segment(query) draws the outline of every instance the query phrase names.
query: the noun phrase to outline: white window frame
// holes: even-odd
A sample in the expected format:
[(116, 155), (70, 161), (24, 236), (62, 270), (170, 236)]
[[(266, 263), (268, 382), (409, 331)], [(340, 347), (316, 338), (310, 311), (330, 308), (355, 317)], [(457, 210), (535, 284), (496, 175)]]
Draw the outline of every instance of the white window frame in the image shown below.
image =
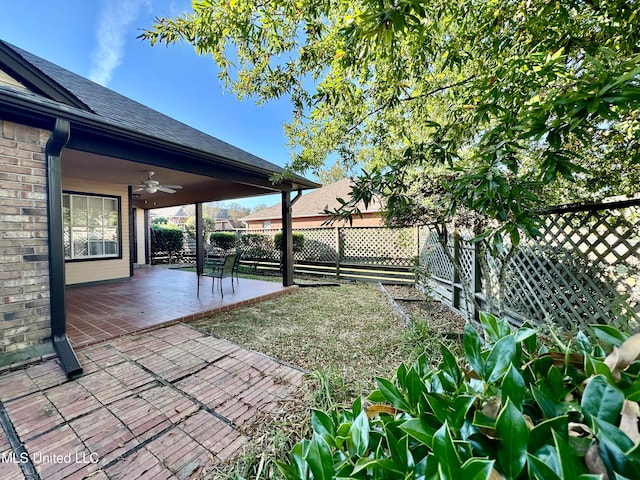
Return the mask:
[(121, 202), (120, 197), (104, 195), (69, 192), (63, 192), (63, 218), (65, 261), (84, 261), (89, 260), (122, 258), (122, 225)]

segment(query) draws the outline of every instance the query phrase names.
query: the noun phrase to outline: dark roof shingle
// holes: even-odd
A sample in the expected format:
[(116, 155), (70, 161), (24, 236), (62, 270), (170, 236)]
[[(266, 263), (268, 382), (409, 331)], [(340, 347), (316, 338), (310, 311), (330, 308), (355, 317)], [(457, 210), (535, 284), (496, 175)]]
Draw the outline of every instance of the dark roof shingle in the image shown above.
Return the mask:
[[(227, 160), (239, 163), (251, 169), (272, 172), (283, 172), (281, 167), (207, 134), (107, 88), (26, 51), (0, 40), (1, 44), (12, 50), (40, 72), (72, 95), (87, 107), (86, 112), (88, 116), (94, 116), (102, 122), (120, 127), (133, 132), (164, 141), (168, 141), (182, 147), (186, 147)], [(307, 186), (313, 186), (313, 182), (297, 177)]]

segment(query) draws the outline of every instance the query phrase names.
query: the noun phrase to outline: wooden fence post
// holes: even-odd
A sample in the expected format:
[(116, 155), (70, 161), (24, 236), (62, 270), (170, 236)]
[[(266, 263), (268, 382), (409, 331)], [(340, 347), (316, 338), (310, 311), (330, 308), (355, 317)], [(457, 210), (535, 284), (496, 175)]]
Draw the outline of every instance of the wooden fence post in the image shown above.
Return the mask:
[(479, 311), (477, 307), (478, 303), (478, 294), (482, 292), (482, 268), (481, 255), (482, 255), (480, 242), (475, 242), (472, 254), (473, 275), (472, 282), (472, 309), (473, 319), (477, 322), (479, 322)]
[(454, 260), (453, 265), (452, 288), (452, 301), (453, 307), (459, 310), (460, 308), (461, 291), (460, 286), (460, 273), (457, 267), (460, 263), (460, 243), (459, 232), (456, 230), (454, 230), (453, 237), (453, 256)]
[(341, 227), (335, 226), (336, 244), (336, 249), (337, 253), (336, 260), (336, 279), (339, 280), (340, 278), (340, 266), (342, 259), (343, 250), (343, 246), (341, 236)]

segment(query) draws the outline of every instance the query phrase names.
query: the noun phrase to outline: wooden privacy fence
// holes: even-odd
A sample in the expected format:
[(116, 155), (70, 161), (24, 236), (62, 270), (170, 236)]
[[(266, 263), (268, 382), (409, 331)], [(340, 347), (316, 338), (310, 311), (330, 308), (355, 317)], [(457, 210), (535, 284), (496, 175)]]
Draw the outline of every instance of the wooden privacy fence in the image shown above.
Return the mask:
[[(516, 322), (528, 320), (538, 324), (550, 320), (565, 327), (581, 327), (595, 323), (618, 325), (638, 330), (640, 318), (640, 260), (638, 252), (640, 245), (640, 201), (629, 201), (585, 207), (569, 207), (552, 210), (545, 214), (541, 239), (523, 239), (519, 247), (509, 254), (496, 257), (481, 252), (479, 245), (468, 242), (471, 235), (452, 233), (443, 243), (434, 231), (424, 228), (420, 236), (423, 240), (420, 251), (420, 264), (428, 274), (421, 284), (429, 287), (435, 296), (468, 318), (476, 314), (476, 305), (498, 314), (505, 314)], [(504, 268), (503, 277), (500, 282), (500, 271)]]

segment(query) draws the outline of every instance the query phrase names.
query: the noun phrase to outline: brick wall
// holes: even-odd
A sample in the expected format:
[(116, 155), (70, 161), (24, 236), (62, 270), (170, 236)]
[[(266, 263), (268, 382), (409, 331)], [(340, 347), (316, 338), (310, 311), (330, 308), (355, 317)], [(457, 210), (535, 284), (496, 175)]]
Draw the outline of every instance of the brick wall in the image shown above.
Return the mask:
[(51, 132), (0, 120), (0, 354), (22, 349), (44, 342), (50, 333), (47, 214), (45, 146)]

